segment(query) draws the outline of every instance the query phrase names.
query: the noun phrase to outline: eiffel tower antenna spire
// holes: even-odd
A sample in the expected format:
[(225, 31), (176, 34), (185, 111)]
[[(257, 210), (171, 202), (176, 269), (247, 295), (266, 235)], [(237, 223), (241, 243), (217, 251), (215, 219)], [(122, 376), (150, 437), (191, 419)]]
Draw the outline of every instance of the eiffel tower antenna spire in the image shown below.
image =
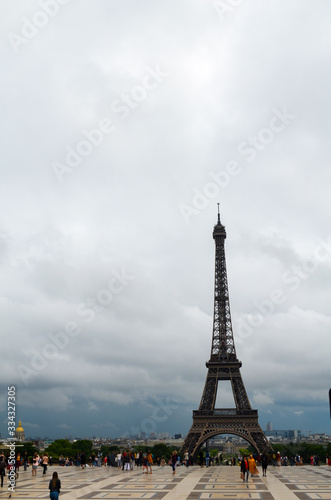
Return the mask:
[[(199, 409), (193, 412), (193, 423), (180, 451), (187, 451), (195, 457), (203, 444), (211, 438), (219, 434), (234, 434), (243, 438), (253, 446), (258, 453), (267, 453), (273, 451), (258, 422), (258, 410), (252, 410), (243, 382), (240, 371), (242, 364), (237, 358), (234, 342), (230, 309), (226, 264), (224, 243), (226, 236), (225, 227), (221, 224), (219, 207), (218, 203), (218, 220), (213, 231), (213, 238), (215, 242), (215, 268), (213, 328), (211, 352), (210, 359), (206, 364), (208, 371)], [(218, 384), (230, 380), (233, 393), (235, 408), (215, 408)]]
[(220, 225), (221, 224), (220, 219), (220, 203), (217, 203), (218, 207), (218, 224)]

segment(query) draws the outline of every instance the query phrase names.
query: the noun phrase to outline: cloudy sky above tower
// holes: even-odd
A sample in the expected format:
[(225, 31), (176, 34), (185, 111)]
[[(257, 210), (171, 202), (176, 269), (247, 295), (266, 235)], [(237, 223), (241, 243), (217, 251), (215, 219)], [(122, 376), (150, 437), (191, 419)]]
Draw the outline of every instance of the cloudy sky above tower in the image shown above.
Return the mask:
[[(217, 219), (217, 202), (227, 231), (226, 252), (232, 320), (237, 356), (243, 362), (242, 376), (253, 408), (257, 408), (262, 429), (270, 420), (275, 428), (331, 433), (327, 395), (331, 383), (330, 342), (330, 282), (331, 278), (330, 171), (330, 3), (326, 0), (274, 0), (266, 1), (158, 0), (17, 0), (0, 4), (2, 81), (1, 108), (2, 167), (1, 172), (0, 264), (1, 350), (0, 432), (7, 437), (7, 386), (16, 386), (17, 422), (20, 417), (27, 436), (115, 436), (143, 432), (187, 433), (192, 423), (192, 410), (198, 408), (204, 385), (212, 335), (214, 260), (213, 226)], [(221, 400), (231, 406), (231, 395), (225, 387)]]

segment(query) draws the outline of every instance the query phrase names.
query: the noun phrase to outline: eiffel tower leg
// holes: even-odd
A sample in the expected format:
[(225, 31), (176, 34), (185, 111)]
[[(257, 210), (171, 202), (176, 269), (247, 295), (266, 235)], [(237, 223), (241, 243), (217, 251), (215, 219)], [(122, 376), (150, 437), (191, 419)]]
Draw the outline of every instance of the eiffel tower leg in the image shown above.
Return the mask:
[(263, 453), (267, 455), (273, 452), (272, 446), (270, 444), (261, 428), (259, 429), (261, 430), (252, 432), (251, 433), (253, 439), (256, 443), (256, 448), (261, 455)]
[(197, 444), (200, 440), (201, 438), (201, 432), (193, 430), (191, 428), (181, 448), (180, 449), (180, 455), (184, 454), (187, 451), (189, 454), (189, 456), (194, 456), (192, 457), (196, 458), (197, 452)]

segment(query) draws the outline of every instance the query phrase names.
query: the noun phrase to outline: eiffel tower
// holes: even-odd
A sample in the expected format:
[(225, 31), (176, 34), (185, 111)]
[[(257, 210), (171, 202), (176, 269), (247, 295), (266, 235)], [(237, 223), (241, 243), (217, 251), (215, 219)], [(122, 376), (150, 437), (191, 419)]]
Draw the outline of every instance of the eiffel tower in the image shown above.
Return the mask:
[[(258, 422), (258, 411), (252, 409), (243, 383), (240, 371), (242, 363), (237, 359), (234, 342), (230, 310), (224, 243), (226, 236), (225, 227), (221, 224), (218, 206), (218, 221), (213, 230), (213, 238), (215, 242), (215, 280), (214, 303), (213, 333), (210, 359), (206, 364), (208, 371), (204, 389), (199, 408), (193, 412), (193, 424), (181, 448), (182, 453), (187, 450), (191, 456), (196, 457), (202, 445), (214, 436), (221, 434), (232, 434), (242, 437), (251, 444), (258, 453), (272, 453), (272, 448), (264, 434)], [(236, 408), (219, 409), (215, 407), (218, 385), (219, 381), (231, 381), (232, 389)]]

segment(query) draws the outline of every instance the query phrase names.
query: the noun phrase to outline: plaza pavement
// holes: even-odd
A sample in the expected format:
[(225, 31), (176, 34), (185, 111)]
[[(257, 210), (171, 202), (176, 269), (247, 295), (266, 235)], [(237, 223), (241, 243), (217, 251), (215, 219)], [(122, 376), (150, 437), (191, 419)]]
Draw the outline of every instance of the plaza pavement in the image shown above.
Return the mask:
[[(74, 467), (61, 467), (55, 466), (49, 467), (46, 477), (42, 477), (42, 468), (38, 468), (37, 477), (32, 477), (30, 468), (26, 471), (20, 470), (15, 493), (11, 493), (11, 499), (40, 499), (49, 498), (48, 484), (54, 470), (58, 472), (62, 484), (60, 500), (82, 499), (80, 500), (114, 499), (184, 500), (227, 499), (242, 500), (246, 499), (277, 500), (303, 500), (314, 499), (331, 500), (331, 467), (323, 465), (318, 467), (307, 466), (297, 467), (268, 467), (267, 477), (262, 477), (261, 469), (258, 477), (250, 478), (248, 483), (244, 483), (240, 478), (240, 470), (238, 466), (213, 466), (208, 468), (195, 466), (190, 468), (178, 467), (174, 476), (170, 466), (162, 467), (153, 466), (153, 474), (143, 474), (141, 468), (130, 471), (122, 471), (112, 467), (88, 468), (84, 470)], [(7, 488), (7, 477), (5, 477), (3, 487), (0, 492), (0, 499), (9, 497), (9, 492)]]

